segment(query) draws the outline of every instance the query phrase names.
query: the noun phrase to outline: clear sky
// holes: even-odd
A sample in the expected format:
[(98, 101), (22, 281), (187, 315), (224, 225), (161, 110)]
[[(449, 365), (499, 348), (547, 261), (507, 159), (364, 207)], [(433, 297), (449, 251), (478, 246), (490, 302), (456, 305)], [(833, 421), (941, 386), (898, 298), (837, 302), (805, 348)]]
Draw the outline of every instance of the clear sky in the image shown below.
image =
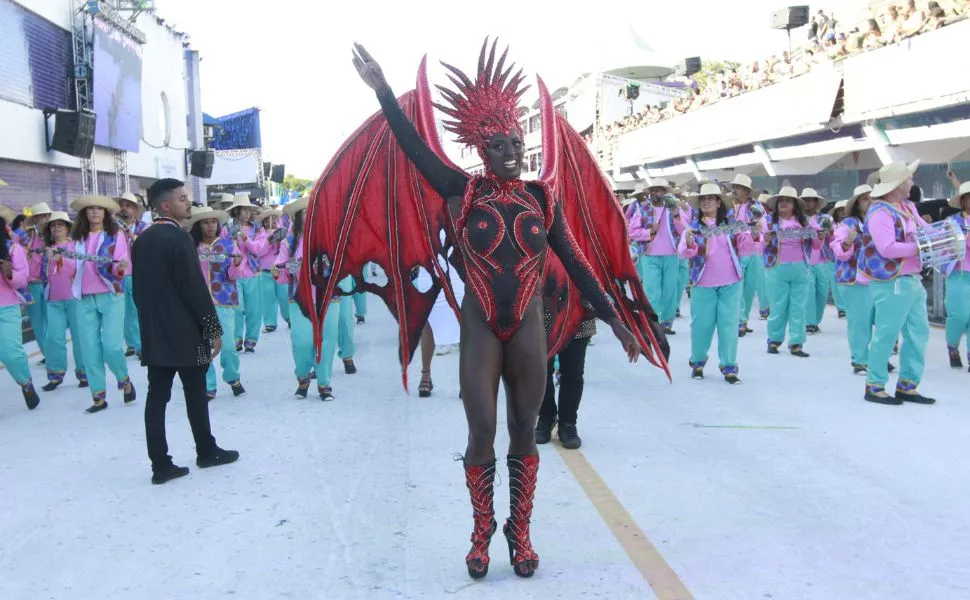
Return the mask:
[[(562, 0), (463, 2), (452, 0), (369, 0), (340, 2), (333, 0), (157, 0), (158, 16), (185, 33), (202, 57), (202, 96), (204, 111), (217, 116), (254, 106), (260, 107), (265, 160), (287, 164), (287, 173), (311, 179), (317, 177), (341, 142), (378, 106), (372, 92), (360, 81), (351, 63), (351, 43), (361, 42), (381, 64), (392, 87), (399, 94), (412, 87), (421, 55), (428, 53), (431, 84), (444, 81), (436, 62), (442, 59), (468, 72), (474, 72), (478, 50), (485, 36), (499, 36), (500, 42), (511, 46), (510, 57), (529, 72), (539, 72), (551, 89), (567, 84), (626, 44), (618, 45), (618, 32), (628, 38), (627, 28), (631, 23), (650, 47), (672, 63), (691, 55), (712, 59), (750, 60), (764, 58), (787, 48), (786, 34), (770, 29), (770, 15), (775, 9), (789, 5), (785, 0), (677, 0), (672, 2), (600, 0), (570, 3)], [(832, 0), (813, 5), (811, 11), (836, 7), (836, 14), (856, 15), (866, 0)], [(803, 29), (792, 33), (798, 43), (806, 37)]]

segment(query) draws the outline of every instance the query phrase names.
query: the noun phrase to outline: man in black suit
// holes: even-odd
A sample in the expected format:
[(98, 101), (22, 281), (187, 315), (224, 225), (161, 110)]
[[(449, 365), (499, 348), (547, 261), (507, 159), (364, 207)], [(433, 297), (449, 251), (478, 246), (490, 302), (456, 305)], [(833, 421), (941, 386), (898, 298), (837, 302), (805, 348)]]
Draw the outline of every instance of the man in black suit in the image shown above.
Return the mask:
[(169, 455), (165, 432), (165, 413), (175, 375), (179, 376), (183, 385), (187, 412), (196, 446), (198, 467), (204, 468), (231, 463), (238, 459), (239, 452), (220, 449), (211, 433), (206, 392), (206, 375), (210, 362), (221, 350), (222, 329), (199, 264), (197, 251), (190, 235), (183, 231), (180, 221), (190, 216), (191, 202), (183, 182), (173, 179), (162, 179), (152, 185), (148, 193), (149, 206), (158, 215), (153, 224), (140, 235), (132, 246), (133, 299), (137, 309), (142, 339), (141, 363), (148, 368), (148, 391), (145, 408), (146, 440), (153, 473), (152, 484), (161, 484), (189, 473), (189, 469), (175, 465)]

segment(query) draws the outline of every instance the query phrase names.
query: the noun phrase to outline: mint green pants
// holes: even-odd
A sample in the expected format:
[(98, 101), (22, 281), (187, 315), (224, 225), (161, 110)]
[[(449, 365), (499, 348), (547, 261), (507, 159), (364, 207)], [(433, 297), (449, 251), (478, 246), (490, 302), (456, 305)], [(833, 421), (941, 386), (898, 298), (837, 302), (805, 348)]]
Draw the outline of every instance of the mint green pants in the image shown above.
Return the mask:
[(365, 293), (357, 293), (353, 295), (353, 302), (355, 309), (355, 316), (366, 317), (367, 311), (367, 299)]
[(46, 358), (45, 346), (46, 338), (46, 328), (47, 315), (45, 295), (45, 290), (43, 284), (38, 282), (33, 282), (28, 285), (28, 290), (32, 298), (32, 302), (26, 305), (26, 310), (38, 347), (42, 354)]
[(136, 306), (133, 299), (132, 284), (132, 277), (129, 275), (124, 278), (125, 304), (124, 336), (127, 346), (134, 349), (139, 355), (142, 348), (140, 334), (140, 328)]
[(18, 385), (22, 386), (31, 382), (31, 374), (28, 362), (28, 357), (22, 342), (23, 327), (20, 304), (13, 304), (0, 307), (0, 361)]
[(805, 326), (807, 298), (810, 292), (811, 277), (808, 265), (802, 261), (793, 263), (783, 263), (765, 270), (771, 310), (767, 325), (769, 343), (781, 344), (785, 338), (785, 331), (787, 325), (790, 347), (800, 346), (804, 343), (806, 336)]
[(840, 284), (836, 283), (834, 277), (834, 265), (833, 268), (832, 293), (835, 304), (838, 311), (845, 311), (845, 301), (843, 297), (843, 291)]
[(759, 309), (759, 315), (766, 315), (770, 310), (770, 297), (768, 290), (766, 271), (762, 255), (758, 261), (758, 272), (759, 270), (757, 289)]
[(737, 373), (737, 357), (738, 337), (737, 330), (738, 316), (741, 310), (742, 282), (738, 282), (729, 285), (717, 287), (693, 287), (690, 300), (691, 310), (691, 348), (690, 367), (705, 366), (715, 330), (718, 338), (718, 346), (719, 368), (723, 371), (732, 368), (733, 372)]
[(678, 294), (675, 306), (675, 315), (679, 308), (690, 282), (690, 265), (689, 260), (683, 259), (679, 259), (679, 266)]
[(261, 303), (263, 312), (262, 321), (264, 326), (276, 328), (278, 324), (278, 315), (282, 313), (284, 321), (289, 321), (288, 285), (278, 283), (272, 276), (271, 272), (261, 272), (259, 276), (259, 282), (261, 297)]
[(345, 297), (340, 301), (339, 311), (338, 334), (339, 357), (342, 359), (350, 359), (354, 357), (356, 352), (355, 341), (355, 304), (350, 297)]
[(765, 308), (768, 304), (760, 290), (763, 285), (762, 281), (764, 277), (762, 262), (762, 256), (758, 254), (747, 256), (739, 257), (742, 273), (742, 289), (739, 321), (739, 325), (747, 324), (754, 305), (755, 292), (759, 292), (759, 300)]
[(834, 279), (834, 263), (826, 262), (810, 266), (810, 285), (806, 299), (806, 313), (807, 325), (817, 326), (822, 320)]
[[(240, 380), (240, 359), (233, 346), (234, 340), (233, 330), (236, 318), (238, 307), (220, 306), (216, 305), (216, 311), (223, 331), (222, 338), (222, 350), (219, 355), (219, 359), (222, 370), (222, 380), (229, 385)], [(212, 392), (217, 391), (217, 380), (215, 364), (211, 362), (206, 377), (207, 391)]]
[(128, 382), (128, 371), (125, 353), (124, 330), (124, 296), (110, 293), (87, 294), (77, 301), (77, 328), (81, 343), (81, 351), (92, 394), (95, 398), (104, 397), (106, 390), (106, 366), (116, 378), (120, 389)]
[(838, 284), (836, 289), (840, 291), (846, 314), (847, 326), (847, 335), (852, 366), (868, 366), (869, 345), (871, 341), (875, 314), (871, 294), (868, 285), (848, 284)]
[(244, 341), (247, 348), (254, 348), (259, 339), (261, 323), (263, 316), (262, 310), (260, 281), (258, 277), (238, 279), (237, 286), (240, 305), (240, 310), (236, 315), (234, 330), (234, 338), (235, 342)]
[(47, 337), (45, 341), (46, 355), (46, 366), (49, 381), (63, 381), (68, 366), (67, 355), (67, 331), (71, 331), (71, 342), (76, 375), (79, 379), (84, 377), (85, 372), (82, 356), (82, 344), (77, 321), (77, 307), (78, 301), (74, 299), (51, 301), (47, 302)]
[(647, 296), (660, 321), (665, 327), (669, 327), (674, 320), (681, 291), (680, 259), (677, 255), (659, 256), (639, 255), (638, 260), (638, 270)]
[(903, 339), (900, 348), (900, 361), (898, 389), (909, 391), (917, 387), (923, 375), (925, 364), (925, 352), (930, 334), (926, 302), (927, 294), (919, 275), (900, 276), (896, 280), (884, 282), (878, 281), (869, 283), (875, 314), (875, 327), (870, 345), (867, 384), (871, 391), (880, 391), (885, 389), (889, 376), (887, 365), (900, 333)]
[(945, 326), (946, 343), (949, 349), (958, 350), (962, 336), (967, 335), (967, 357), (970, 362), (970, 272), (954, 271), (946, 280), (945, 308), (947, 316)]
[(298, 380), (302, 382), (309, 381), (311, 370), (315, 369), (318, 387), (326, 387), (330, 385), (337, 343), (339, 324), (341, 318), (339, 304), (348, 304), (352, 306), (352, 302), (344, 300), (331, 303), (326, 313), (322, 334), (321, 358), (319, 363), (315, 363), (313, 342), (312, 323), (302, 312), (296, 302), (290, 302), (291, 327), (290, 332), (292, 353), (295, 365), (295, 374)]

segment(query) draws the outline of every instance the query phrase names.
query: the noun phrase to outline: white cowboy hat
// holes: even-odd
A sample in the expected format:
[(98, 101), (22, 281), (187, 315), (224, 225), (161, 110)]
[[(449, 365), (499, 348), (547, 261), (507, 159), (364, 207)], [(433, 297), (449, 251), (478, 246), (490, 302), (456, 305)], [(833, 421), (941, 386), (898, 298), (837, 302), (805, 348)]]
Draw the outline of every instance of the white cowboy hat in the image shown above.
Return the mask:
[(16, 218), (16, 213), (11, 209), (5, 206), (0, 205), (0, 216), (8, 227), (11, 226), (12, 221)]
[(282, 213), (291, 217), (302, 210), (306, 210), (309, 204), (309, 196), (304, 196), (300, 198), (284, 205), (282, 209)]
[(61, 211), (52, 212), (48, 221), (40, 226), (41, 233), (45, 234), (49, 228), (49, 226), (55, 222), (61, 221), (67, 224), (69, 229), (73, 226), (73, 222), (68, 213)]
[(208, 199), (208, 205), (228, 205), (232, 204), (235, 198), (233, 194), (225, 193), (220, 193), (213, 196)]
[(28, 217), (43, 216), (52, 214), (52, 211), (48, 204), (44, 202), (39, 203), (35, 204), (28, 208), (24, 209), (23, 214)]
[(750, 177), (744, 174), (738, 173), (733, 180), (730, 185), (732, 186), (736, 185), (752, 190), (752, 181)]
[(122, 195), (115, 198), (117, 202), (124, 201), (129, 202), (141, 208), (142, 204), (139, 200), (132, 192), (127, 192)]
[(273, 217), (278, 218), (282, 216), (283, 212), (279, 209), (268, 209), (258, 214), (255, 218), (255, 222), (261, 222), (268, 218)]
[(714, 183), (705, 183), (700, 188), (699, 192), (690, 196), (689, 201), (690, 205), (695, 209), (699, 209), (700, 198), (706, 196), (717, 196), (728, 210), (734, 206), (733, 200), (721, 191), (720, 186)]
[(620, 201), (621, 207), (626, 207), (636, 201), (638, 199), (632, 194), (627, 196), (626, 196)]
[(824, 202), (824, 198), (818, 194), (818, 192), (813, 188), (807, 187), (802, 190), (800, 197), (802, 200), (813, 199), (817, 199), (820, 205)]
[(658, 188), (662, 188), (668, 192), (671, 190), (671, 186), (667, 180), (658, 178), (656, 179), (652, 179), (651, 182), (647, 185), (647, 189)]
[(852, 197), (849, 198), (846, 203), (846, 217), (853, 213), (856, 203), (860, 197), (866, 194), (871, 194), (872, 190), (871, 186), (865, 184), (855, 187)]
[(226, 212), (231, 214), (234, 209), (239, 208), (249, 208), (257, 212), (257, 213), (261, 211), (261, 207), (251, 203), (249, 192), (240, 192), (235, 194), (231, 203), (228, 207), (223, 207)]
[(769, 197), (765, 202), (770, 209), (774, 210), (777, 204), (778, 199), (783, 198), (789, 198), (795, 200), (801, 207), (804, 211), (805, 205), (804, 200), (799, 196), (797, 190), (793, 187), (789, 186), (785, 186), (780, 189), (778, 193)]
[(645, 196), (648, 191), (648, 187), (645, 182), (637, 182), (632, 193), (632, 197), (641, 196)]
[(828, 214), (834, 214), (835, 211), (839, 209), (845, 209), (847, 205), (848, 201), (844, 199), (833, 203), (826, 206), (822, 211)]
[(212, 209), (211, 207), (206, 206), (204, 207), (193, 207), (189, 218), (183, 221), (182, 226), (186, 229), (191, 229), (194, 224), (200, 221), (208, 219), (216, 219), (221, 227), (228, 221), (229, 216), (225, 211)]
[(770, 194), (765, 193), (761, 193), (756, 201), (760, 204), (766, 204), (767, 202), (770, 198)]
[(82, 196), (71, 203), (70, 208), (79, 214), (84, 209), (90, 207), (99, 207), (105, 209), (108, 213), (112, 215), (120, 210), (119, 205), (111, 198), (103, 196)]
[(957, 194), (948, 201), (949, 206), (958, 210), (963, 210), (962, 203), (962, 199), (965, 195), (970, 194), (970, 182), (963, 182), (961, 185)]
[(907, 179), (911, 178), (919, 167), (920, 161), (917, 160), (907, 166), (904, 162), (895, 162), (882, 167), (879, 171), (879, 182), (874, 188), (871, 194), (872, 198), (882, 198), (903, 184)]

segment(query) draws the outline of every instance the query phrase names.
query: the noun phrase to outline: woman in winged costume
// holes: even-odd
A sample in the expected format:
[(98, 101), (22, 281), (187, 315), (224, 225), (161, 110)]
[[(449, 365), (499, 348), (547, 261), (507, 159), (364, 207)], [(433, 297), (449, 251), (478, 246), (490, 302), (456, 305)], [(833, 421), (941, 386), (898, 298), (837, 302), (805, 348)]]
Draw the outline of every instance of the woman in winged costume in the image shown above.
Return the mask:
[[(321, 315), (340, 278), (352, 273), (358, 288), (381, 296), (399, 323), (402, 366), (410, 362), (438, 292), (443, 291), (458, 314), (446, 269), (438, 259), (457, 246), (451, 258), (468, 289), (461, 306), (460, 385), (469, 429), (468, 444), (463, 459), (474, 515), (472, 546), (465, 559), (470, 577), (485, 577), (489, 565), (488, 546), (497, 528), (493, 506), (498, 385), (504, 381), (508, 406), (510, 515), (503, 528), (515, 574), (530, 578), (539, 564), (528, 534), (539, 463), (534, 431), (543, 396), (547, 355), (569, 341), (584, 316), (580, 301), (585, 296), (598, 317), (609, 324), (632, 362), (644, 351), (648, 359), (667, 370), (659, 325), (639, 285), (630, 256), (622, 211), (581, 137), (555, 113), (548, 93), (540, 79), (545, 165), (541, 181), (526, 183), (519, 178), (524, 154), (523, 134), (517, 119), (523, 76), (504, 69), (505, 53), (495, 62), (495, 43), (490, 52), (485, 41), (475, 82), (448, 64), (459, 93), (439, 87), (451, 107), (435, 105), (453, 120), (444, 124), (463, 143), (476, 148), (486, 167), (486, 175), (471, 177), (447, 160), (437, 138), (423, 61), (416, 90), (396, 99), (375, 60), (358, 44), (353, 62), (363, 80), (376, 92), (383, 111), (371, 117), (339, 151), (316, 184), (310, 209), (303, 280), (315, 283), (300, 290), (301, 305), (311, 309), (317, 341)], [(364, 280), (362, 271), (373, 260), (388, 274), (388, 285), (379, 287)], [(422, 293), (410, 282), (409, 271), (420, 266), (432, 274), (432, 288)], [(543, 321), (543, 300), (554, 317), (548, 344)]]

